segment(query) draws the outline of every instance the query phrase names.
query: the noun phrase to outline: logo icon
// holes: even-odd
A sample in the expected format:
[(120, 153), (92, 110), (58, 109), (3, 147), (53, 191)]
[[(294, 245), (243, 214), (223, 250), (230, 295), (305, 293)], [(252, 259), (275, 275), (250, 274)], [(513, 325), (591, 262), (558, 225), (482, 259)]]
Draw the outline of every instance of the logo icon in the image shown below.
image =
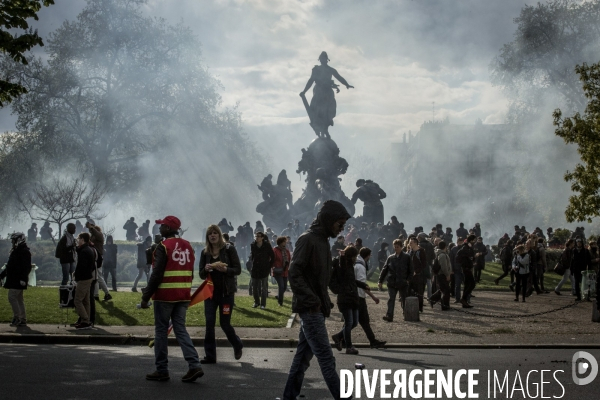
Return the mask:
[[(582, 351), (578, 351), (580, 352), (575, 353), (572, 359), (572, 375), (574, 383), (581, 386), (590, 384), (597, 377), (598, 373), (598, 363), (594, 356), (589, 353)], [(587, 377), (583, 378), (579, 377), (589, 373)]]

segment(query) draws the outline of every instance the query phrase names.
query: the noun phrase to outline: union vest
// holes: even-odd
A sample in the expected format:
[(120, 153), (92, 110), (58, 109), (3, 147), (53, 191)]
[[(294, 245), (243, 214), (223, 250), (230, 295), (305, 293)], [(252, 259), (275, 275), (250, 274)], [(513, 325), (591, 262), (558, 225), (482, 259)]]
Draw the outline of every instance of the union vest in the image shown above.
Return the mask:
[(190, 301), (194, 262), (195, 258), (193, 250), (190, 244), (185, 240), (178, 238), (169, 238), (162, 241), (159, 245), (165, 247), (167, 258), (167, 262), (163, 279), (152, 298), (156, 301), (175, 302)]

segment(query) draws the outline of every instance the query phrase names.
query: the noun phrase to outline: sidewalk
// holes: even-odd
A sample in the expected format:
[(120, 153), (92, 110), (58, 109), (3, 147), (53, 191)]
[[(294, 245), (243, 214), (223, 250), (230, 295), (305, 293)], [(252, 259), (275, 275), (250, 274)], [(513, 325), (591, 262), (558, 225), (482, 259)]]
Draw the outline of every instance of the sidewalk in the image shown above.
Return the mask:
[[(439, 304), (433, 309), (426, 303), (420, 322), (403, 322), (400, 304), (396, 305), (394, 323), (383, 322), (388, 297), (386, 292), (374, 292), (382, 301), (377, 305), (368, 299), (372, 327), (378, 339), (387, 341), (391, 347), (433, 347), (452, 348), (475, 347), (591, 347), (600, 348), (600, 323), (591, 322), (592, 302), (584, 302), (563, 310), (533, 317), (504, 319), (496, 317), (511, 315), (523, 315), (553, 310), (573, 303), (574, 298), (568, 295), (558, 296), (554, 294), (532, 295), (526, 303), (514, 302), (512, 293), (489, 291), (483, 292), (475, 291), (476, 298), (471, 301), (475, 307), (467, 311), (491, 316), (477, 316), (463, 313), (459, 305), (451, 304), (455, 311), (441, 312)], [(150, 326), (98, 326), (91, 330), (77, 331), (71, 326), (32, 324), (27, 327), (15, 328), (5, 324), (0, 326), (0, 342), (7, 343), (66, 344), (113, 344), (147, 345), (154, 335), (154, 328)], [(299, 326), (297, 319), (292, 328), (236, 328), (237, 333), (248, 347), (296, 347)], [(327, 327), (330, 335), (342, 329), (341, 315), (335, 306), (331, 317), (327, 321)], [(357, 347), (367, 346), (368, 342), (361, 327), (357, 326), (353, 331), (353, 340)], [(203, 345), (204, 327), (189, 327), (188, 331), (197, 346)], [(219, 346), (229, 346), (224, 334), (217, 325), (216, 331)], [(172, 345), (176, 341), (172, 335)]]

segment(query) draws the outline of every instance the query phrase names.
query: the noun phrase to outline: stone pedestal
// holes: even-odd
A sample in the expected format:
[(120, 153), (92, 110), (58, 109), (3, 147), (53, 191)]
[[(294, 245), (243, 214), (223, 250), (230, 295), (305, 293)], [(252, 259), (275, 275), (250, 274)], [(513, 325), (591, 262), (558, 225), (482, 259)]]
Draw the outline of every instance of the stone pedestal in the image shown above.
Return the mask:
[(414, 296), (405, 298), (404, 313), (403, 311), (405, 321), (416, 322), (420, 322), (419, 303), (418, 298)]
[(597, 305), (598, 299), (594, 299), (593, 303), (592, 322), (600, 322), (600, 311), (598, 311)]

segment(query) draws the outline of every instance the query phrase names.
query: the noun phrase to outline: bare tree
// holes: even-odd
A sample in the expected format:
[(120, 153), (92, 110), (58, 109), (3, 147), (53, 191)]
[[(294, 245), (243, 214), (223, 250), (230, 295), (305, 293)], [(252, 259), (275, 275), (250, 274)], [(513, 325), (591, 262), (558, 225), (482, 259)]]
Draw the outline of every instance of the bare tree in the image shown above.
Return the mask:
[[(97, 210), (99, 205), (105, 197), (105, 191), (103, 185), (98, 182), (90, 186), (85, 182), (84, 177), (74, 179), (54, 179), (50, 185), (37, 184), (30, 193), (24, 196), (18, 195), (18, 200), (21, 212), (27, 213), (32, 220), (46, 221), (57, 224), (59, 228), (59, 238), (62, 234), (62, 226), (66, 221), (91, 217)], [(103, 219), (105, 215), (94, 214), (95, 219)]]
[(109, 227), (105, 227), (103, 231), (103, 234), (105, 239), (105, 241), (108, 236), (112, 236), (114, 233), (116, 229), (115, 226), (111, 226)]

